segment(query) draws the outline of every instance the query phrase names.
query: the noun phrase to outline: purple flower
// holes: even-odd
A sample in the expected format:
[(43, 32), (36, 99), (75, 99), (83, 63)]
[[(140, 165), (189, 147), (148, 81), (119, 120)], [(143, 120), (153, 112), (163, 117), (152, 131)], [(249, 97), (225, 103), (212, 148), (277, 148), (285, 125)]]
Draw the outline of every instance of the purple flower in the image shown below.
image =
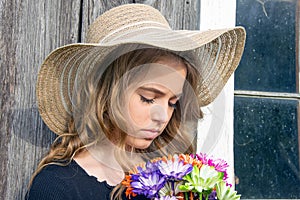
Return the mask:
[(217, 195), (216, 191), (212, 191), (210, 195), (208, 196), (208, 200), (216, 200), (217, 199)]
[(164, 186), (165, 182), (165, 178), (158, 173), (154, 172), (148, 174), (144, 174), (132, 175), (132, 177), (134, 176), (132, 183), (131, 181), (131, 186), (133, 189), (132, 191), (137, 194), (141, 194), (147, 196), (145, 197), (150, 198), (157, 197), (157, 194), (160, 189)]
[(216, 161), (215, 159), (214, 165), (213, 165), (217, 171), (222, 172), (224, 173), (223, 180), (229, 179), (228, 178), (227, 169), (229, 166), (226, 161), (225, 161), (221, 159), (217, 159)]
[(177, 200), (176, 196), (165, 196), (163, 197), (156, 198), (153, 200)]
[(224, 172), (228, 169), (226, 168), (229, 167), (229, 166), (226, 161), (225, 161), (221, 159), (216, 159), (214, 164), (215, 164), (214, 166), (217, 171)]
[(134, 195), (143, 195), (150, 199), (157, 200), (175, 200), (183, 197), (175, 197), (179, 192), (183, 192), (185, 196), (190, 194), (186, 192), (192, 192), (192, 195), (197, 198), (204, 198), (208, 200), (223, 199), (231, 199), (230, 195), (235, 195), (234, 198), (239, 198), (235, 191), (228, 193), (231, 190), (228, 183), (223, 180), (227, 179), (227, 169), (228, 165), (223, 159), (214, 159), (204, 154), (199, 154), (183, 155), (183, 154), (166, 157), (158, 158), (154, 160), (146, 162), (145, 164), (138, 166), (133, 170), (130, 173), (122, 184), (127, 187), (126, 194), (127, 196)]
[(165, 176), (169, 179), (180, 180), (182, 180), (182, 177), (191, 172), (193, 168), (194, 167), (190, 164), (184, 164), (184, 162), (180, 160), (179, 159), (177, 155), (174, 155), (173, 158), (166, 161), (160, 160), (162, 161), (158, 161), (157, 165), (159, 170), (160, 170), (160, 173)]
[(209, 158), (208, 159), (208, 155), (204, 153), (205, 154), (201, 153), (200, 154), (196, 154), (197, 159), (201, 161), (202, 161), (203, 164), (211, 166), (215, 166), (214, 165), (213, 159)]
[(149, 160), (146, 164), (145, 168), (143, 168), (139, 166), (137, 168), (138, 172), (143, 176), (146, 177), (150, 174), (155, 173), (153, 172), (158, 172), (159, 168), (158, 170), (157, 163), (155, 162), (149, 162)]
[(201, 153), (200, 154), (196, 154), (197, 159), (201, 161), (202, 161), (202, 163), (206, 165), (213, 166), (218, 172), (222, 172), (224, 174), (223, 179), (224, 180), (226, 180), (228, 178), (227, 169), (229, 165), (228, 166), (227, 162), (221, 159), (212, 160), (214, 159), (210, 158), (207, 158), (209, 157), (205, 154)]
[(226, 171), (228, 166), (229, 166), (226, 161), (222, 160), (223, 159), (218, 159), (214, 160), (211, 158), (207, 158), (209, 157), (205, 154), (201, 153), (200, 154), (196, 154), (197, 159), (201, 161), (202, 161), (202, 163), (207, 165), (215, 167), (216, 170), (220, 172), (224, 172)]

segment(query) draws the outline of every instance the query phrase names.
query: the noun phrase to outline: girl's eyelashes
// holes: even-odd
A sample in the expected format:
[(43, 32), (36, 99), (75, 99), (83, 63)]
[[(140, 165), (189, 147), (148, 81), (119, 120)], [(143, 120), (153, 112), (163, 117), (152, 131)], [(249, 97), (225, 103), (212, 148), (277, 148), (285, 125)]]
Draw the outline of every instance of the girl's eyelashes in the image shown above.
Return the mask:
[[(148, 104), (152, 104), (156, 101), (153, 99), (149, 99), (141, 95), (140, 94), (140, 99), (141, 101), (146, 103)], [(177, 102), (175, 103), (168, 102), (170, 103), (168, 103), (169, 107), (170, 107), (174, 109), (178, 108), (177, 107)]]
[(149, 104), (153, 104), (154, 103), (154, 99), (149, 99), (141, 95), (140, 96), (141, 101)]
[(174, 109), (178, 108), (177, 107), (177, 103), (173, 103), (175, 104), (169, 102), (169, 106)]

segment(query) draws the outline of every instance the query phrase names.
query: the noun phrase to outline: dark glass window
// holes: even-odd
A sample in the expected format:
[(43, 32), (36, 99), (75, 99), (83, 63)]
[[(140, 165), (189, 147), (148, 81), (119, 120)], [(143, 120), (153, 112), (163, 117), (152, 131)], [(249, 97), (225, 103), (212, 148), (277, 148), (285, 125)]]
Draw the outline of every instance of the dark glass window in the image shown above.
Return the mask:
[(235, 114), (235, 122), (234, 126), (235, 130), (234, 148), (235, 156), (235, 173), (237, 181), (236, 188), (243, 198), (262, 199), (291, 198), (295, 199), (300, 197), (300, 188), (298, 138), (297, 122), (298, 101), (294, 100), (284, 100), (260, 98), (252, 98), (236, 97), (234, 110)]
[[(295, 58), (296, 38), (295, 33), (296, 21), (296, 1), (290, 1), (284, 0), (280, 1), (276, 0), (237, 0), (237, 10), (236, 23), (245, 27), (247, 32), (247, 38), (244, 59), (242, 59), (239, 67), (236, 72), (235, 81), (235, 88), (239, 90), (252, 90), (261, 91), (284, 92), (296, 92), (296, 77)], [(263, 4), (260, 2), (266, 2)]]
[(235, 173), (236, 177), (236, 190), (242, 195), (242, 199), (300, 199), (299, 128), (299, 102), (300, 98), (299, 91), (299, 49), (299, 1), (293, 0), (237, 0), (237, 10), (236, 23), (245, 27), (247, 31), (247, 38), (244, 55), (235, 74), (234, 130)]

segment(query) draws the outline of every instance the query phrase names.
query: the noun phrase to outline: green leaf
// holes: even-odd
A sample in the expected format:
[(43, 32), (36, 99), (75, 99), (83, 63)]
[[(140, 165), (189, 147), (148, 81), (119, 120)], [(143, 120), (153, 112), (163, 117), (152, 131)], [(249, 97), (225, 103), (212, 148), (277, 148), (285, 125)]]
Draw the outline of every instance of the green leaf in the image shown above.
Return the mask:
[(239, 200), (241, 195), (237, 195), (237, 192), (232, 189), (231, 187), (225, 185), (227, 184), (223, 181), (218, 183), (217, 183), (216, 187), (216, 191), (218, 199), (223, 200)]
[(186, 183), (185, 185), (180, 185), (179, 188), (182, 192), (185, 192), (190, 191), (195, 187), (191, 185)]

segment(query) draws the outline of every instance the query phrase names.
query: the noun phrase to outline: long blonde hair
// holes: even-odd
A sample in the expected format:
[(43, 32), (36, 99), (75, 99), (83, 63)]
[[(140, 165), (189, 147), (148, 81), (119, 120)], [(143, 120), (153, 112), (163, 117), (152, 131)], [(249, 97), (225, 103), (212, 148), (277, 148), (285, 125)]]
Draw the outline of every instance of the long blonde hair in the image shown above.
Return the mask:
[[(146, 63), (153, 63), (166, 56), (185, 64), (187, 71), (186, 82), (183, 89), (184, 93), (178, 106), (182, 109), (175, 109), (173, 114), (167, 126), (161, 135), (155, 139), (149, 148), (143, 150), (137, 149), (130, 149), (138, 153), (146, 159), (157, 156), (161, 156), (178, 152), (183, 153), (193, 153), (195, 142), (191, 136), (195, 136), (197, 120), (202, 117), (202, 113), (199, 107), (197, 100), (189, 98), (191, 94), (197, 97), (199, 80), (201, 77), (198, 72), (193, 66), (192, 60), (185, 56), (192, 53), (184, 55), (176, 55), (179, 53), (147, 47), (123, 53), (120, 49), (115, 50), (115, 55), (121, 55), (111, 63), (108, 58), (104, 63), (97, 63), (102, 67), (96, 67), (82, 79), (87, 81), (82, 85), (79, 84), (74, 96), (74, 104), (73, 117), (68, 124), (69, 132), (58, 136), (52, 145), (48, 154), (40, 162), (31, 180), (46, 166), (50, 164), (67, 165), (78, 152), (106, 138), (114, 141), (120, 151), (115, 153), (116, 158), (122, 167), (126, 170), (128, 162), (122, 157), (121, 153), (126, 151), (126, 145), (125, 143), (126, 133), (118, 127), (120, 118), (116, 119), (116, 115), (121, 117), (123, 113), (118, 113), (118, 110), (111, 107), (112, 102), (117, 107), (122, 105), (122, 97), (127, 85), (120, 81), (128, 71)], [(121, 199), (122, 186), (118, 186), (112, 191), (111, 199)], [(130, 80), (136, 76), (132, 74), (128, 79)], [(104, 65), (108, 63), (108, 67), (104, 71)], [(186, 130), (187, 126), (190, 130)]]

